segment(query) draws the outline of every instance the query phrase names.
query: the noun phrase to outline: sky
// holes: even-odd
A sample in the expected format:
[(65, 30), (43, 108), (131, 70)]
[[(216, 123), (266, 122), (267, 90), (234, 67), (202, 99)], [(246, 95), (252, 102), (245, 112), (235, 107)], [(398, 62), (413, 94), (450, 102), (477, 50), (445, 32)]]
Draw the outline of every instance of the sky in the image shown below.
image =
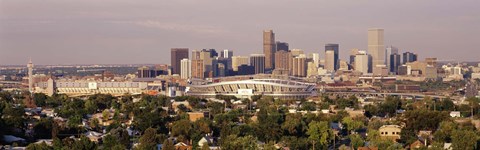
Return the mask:
[(367, 49), (367, 28), (385, 28), (385, 45), (392, 45), (399, 48), (401, 52), (411, 51), (419, 54), (419, 58), (436, 57), (440, 60), (469, 61), (480, 61), (480, 1), (476, 0), (387, 0), (250, 0), (0, 0), (0, 65), (26, 64), (30, 57), (35, 64), (51, 65), (62, 64), (168, 64), (170, 60), (170, 49), (178, 47), (193, 49), (213, 48), (218, 50), (229, 49), (234, 51), (234, 55), (248, 55), (254, 53), (263, 53), (262, 30), (271, 29), (275, 32), (277, 41), (289, 42), (291, 48), (302, 49), (309, 53), (318, 53), (324, 58), (324, 44), (329, 43), (340, 43), (340, 57), (345, 60), (351, 48)]

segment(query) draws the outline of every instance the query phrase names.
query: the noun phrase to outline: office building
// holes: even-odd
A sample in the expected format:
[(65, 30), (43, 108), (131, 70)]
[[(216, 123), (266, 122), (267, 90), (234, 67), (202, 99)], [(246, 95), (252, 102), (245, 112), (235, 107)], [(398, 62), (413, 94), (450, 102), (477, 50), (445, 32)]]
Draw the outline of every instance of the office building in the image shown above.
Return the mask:
[(375, 69), (378, 68), (377, 65), (385, 65), (385, 55), (384, 36), (384, 29), (372, 28), (368, 30), (368, 52), (371, 56), (372, 62), (372, 66), (370, 67), (374, 70), (372, 71), (375, 72)]
[(349, 63), (353, 66), (355, 66), (354, 61), (355, 63), (355, 56), (359, 53), (359, 49), (358, 49), (354, 48), (356, 49), (352, 49), (350, 50)]
[(313, 59), (311, 60), (317, 68), (320, 64), (320, 54), (318, 53), (311, 53), (310, 55), (309, 53), (309, 58)]
[(318, 66), (313, 62), (308, 62), (307, 65), (307, 77), (317, 76), (318, 74)]
[(270, 70), (272, 70), (276, 67), (274, 66), (275, 60), (274, 55), (276, 51), (275, 44), (275, 35), (272, 30), (266, 30), (264, 31), (263, 32), (263, 44), (265, 60), (265, 66), (264, 64), (265, 69)]
[(191, 74), (192, 76), (191, 72), (192, 68), (191, 67), (191, 60), (187, 59), (182, 59), (181, 62), (181, 78), (183, 79), (187, 79), (191, 78)]
[(301, 56), (293, 58), (292, 65), (292, 75), (298, 77), (306, 77), (307, 69), (307, 64), (306, 57), (302, 57)]
[(197, 60), (191, 60), (191, 76), (192, 78), (203, 79), (205, 74), (204, 69), (204, 61), (200, 59), (195, 59)]
[(200, 51), (196, 50), (192, 50), (191, 60), (196, 60), (200, 59)]
[(286, 51), (277, 51), (275, 54), (275, 61), (276, 66), (275, 70), (288, 70), (289, 73), (287, 74), (290, 74), (290, 71), (292, 67), (292, 60), (293, 58), (290, 52)]
[[(329, 60), (329, 61), (333, 62), (333, 70), (329, 70), (331, 71), (335, 71), (339, 69), (339, 45), (337, 44), (326, 44), (325, 47), (325, 51), (326, 57), (327, 58), (327, 52), (329, 51), (333, 52), (333, 60)], [(325, 60), (328, 61), (326, 60), (328, 59)]]
[(325, 63), (324, 68), (329, 71), (333, 71), (331, 72), (335, 71), (335, 52), (330, 50), (329, 51), (325, 51)]
[(292, 57), (296, 57), (304, 54), (304, 51), (300, 49), (293, 49), (289, 52), (291, 52)]
[(139, 67), (137, 71), (137, 78), (155, 78), (160, 75), (167, 75), (168, 73), (168, 69), (167, 71), (163, 70), (160, 70), (163, 68), (159, 68), (151, 69), (150, 67), (144, 66), (143, 67)]
[(400, 54), (396, 53), (394, 53), (390, 55), (389, 63), (390, 71), (390, 72), (394, 74), (398, 74), (398, 68), (401, 64), (401, 59), (400, 61), (401, 57)]
[(369, 57), (365, 51), (358, 51), (358, 52), (355, 56), (355, 61), (354, 59), (355, 65), (355, 70), (359, 72), (363, 72), (361, 73), (366, 74), (369, 72)]
[(27, 65), (28, 71), (28, 82), (29, 92), (31, 93), (35, 92), (33, 90), (33, 68), (34, 66), (31, 60), (32, 59), (30, 59)]
[(277, 51), (289, 51), (289, 44), (285, 42), (283, 42), (277, 41), (276, 44)]
[(233, 51), (226, 49), (222, 51), (221, 52), (221, 57), (226, 58), (232, 58), (233, 54)]
[(429, 65), (434, 66), (432, 67), (437, 67), (437, 58), (425, 58), (425, 62)]
[(181, 72), (181, 68), (180, 64), (182, 59), (189, 58), (189, 52), (188, 48), (172, 48), (171, 51), (171, 58), (172, 74), (180, 74)]
[(233, 56), (232, 59), (232, 70), (235, 71), (239, 71), (238, 68), (239, 66), (244, 65), (249, 65), (249, 58), (246, 56)]
[(251, 54), (250, 59), (250, 65), (253, 66), (254, 66), (255, 70), (255, 74), (261, 74), (265, 73), (265, 62), (266, 58), (265, 55), (261, 54)]
[(390, 56), (393, 54), (398, 54), (398, 48), (392, 46), (388, 46), (386, 49), (385, 54), (385, 58), (386, 62), (385, 60), (387, 66), (391, 72), (390, 60)]
[(214, 73), (214, 69), (215, 63), (213, 59), (215, 56), (215, 51), (211, 49), (207, 50), (208, 49), (203, 49), (200, 53), (200, 59), (203, 60), (203, 65), (204, 77), (212, 78)]
[(403, 64), (410, 63), (408, 62), (413, 62), (417, 61), (417, 54), (409, 52), (405, 52), (404, 54), (403, 52)]
[(255, 74), (255, 68), (254, 66), (246, 65), (247, 64), (243, 64), (239, 66), (238, 65), (238, 70), (237, 75), (251, 75)]

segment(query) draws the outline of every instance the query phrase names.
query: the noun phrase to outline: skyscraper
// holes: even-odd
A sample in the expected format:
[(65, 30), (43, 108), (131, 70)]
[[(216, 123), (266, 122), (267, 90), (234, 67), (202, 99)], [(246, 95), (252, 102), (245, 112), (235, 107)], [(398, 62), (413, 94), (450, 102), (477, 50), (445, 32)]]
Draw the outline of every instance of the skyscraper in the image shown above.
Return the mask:
[(192, 50), (192, 55), (191, 60), (196, 60), (200, 59), (200, 51), (196, 50)]
[(300, 55), (304, 54), (304, 51), (300, 49), (293, 49), (290, 51), (292, 56), (295, 57), (299, 56)]
[(182, 59), (181, 62), (181, 78), (183, 79), (187, 79), (191, 78), (191, 74), (192, 76), (191, 72), (192, 68), (191, 67), (191, 60), (184, 58), (186, 59)]
[[(325, 47), (325, 53), (327, 54), (328, 51), (332, 51), (333, 53), (333, 60), (329, 60), (332, 62), (333, 62), (333, 70), (329, 70), (331, 71), (335, 71), (338, 70), (339, 66), (339, 45), (337, 44), (326, 44)], [(326, 58), (328, 56), (325, 55)], [(326, 59), (327, 62), (327, 58)]]
[(232, 67), (233, 71), (239, 71), (238, 68), (239, 66), (244, 65), (249, 65), (249, 58), (246, 56), (233, 56), (232, 59)]
[(320, 64), (320, 54), (318, 53), (311, 53), (310, 55), (309, 53), (309, 58), (311, 58), (315, 66), (318, 67)]
[(298, 56), (300, 57), (297, 57), (293, 58), (292, 65), (292, 75), (298, 77), (306, 77), (307, 70), (307, 66), (306, 57)]
[(205, 74), (204, 69), (203, 61), (204, 63), (204, 61), (200, 59), (194, 59), (196, 60), (191, 60), (191, 72), (192, 76), (190, 77), (194, 78), (203, 79)]
[(417, 54), (409, 52), (405, 52), (404, 54), (403, 52), (403, 64), (405, 64), (409, 62), (413, 62), (417, 61)]
[(355, 70), (364, 73), (362, 74), (367, 74), (369, 71), (369, 62), (369, 57), (365, 51), (358, 51), (358, 52), (355, 56)]
[(226, 58), (232, 58), (233, 54), (233, 51), (226, 49), (222, 51), (221, 52), (221, 57)]
[(372, 28), (370, 29), (368, 29), (368, 52), (371, 56), (372, 61), (372, 65), (371, 67), (373, 70), (374, 73), (376, 68), (377, 69), (376, 65), (385, 65), (385, 56), (384, 35), (384, 29)]
[(401, 57), (398, 53), (394, 53), (390, 55), (389, 64), (389, 68), (391, 73), (396, 74), (398, 74), (398, 68), (401, 64)]
[(289, 44), (285, 42), (283, 42), (277, 41), (276, 44), (276, 48), (277, 50), (275, 51), (289, 51)]
[(391, 64), (391, 55), (393, 54), (397, 54), (398, 52), (398, 48), (392, 46), (388, 46), (386, 49), (385, 54), (386, 57), (385, 58), (387, 67), (388, 67), (391, 72), (392, 68), (391, 70), (392, 67), (390, 66)]
[(29, 91), (32, 95), (33, 93), (33, 69), (34, 65), (31, 60), (30, 58), (28, 65), (27, 63), (28, 73), (28, 78), (29, 82), (28, 80)]
[(276, 67), (274, 66), (275, 60), (274, 55), (276, 51), (275, 44), (275, 35), (272, 30), (264, 30), (263, 33), (263, 44), (265, 59), (265, 69), (270, 70), (274, 69)]
[(330, 50), (328, 51), (326, 51), (325, 54), (325, 63), (324, 68), (329, 71), (335, 71), (335, 52)]
[(289, 75), (291, 71), (292, 60), (293, 58), (290, 52), (286, 51), (277, 51), (275, 54), (275, 63), (276, 67), (275, 69), (289, 70)]
[(171, 58), (172, 74), (180, 74), (181, 72), (181, 64), (180, 64), (182, 59), (189, 58), (189, 52), (188, 48), (172, 48), (171, 51)]
[(255, 70), (255, 74), (263, 74), (265, 71), (265, 62), (266, 58), (265, 55), (261, 54), (251, 54), (250, 59), (250, 65), (253, 66), (254, 66)]

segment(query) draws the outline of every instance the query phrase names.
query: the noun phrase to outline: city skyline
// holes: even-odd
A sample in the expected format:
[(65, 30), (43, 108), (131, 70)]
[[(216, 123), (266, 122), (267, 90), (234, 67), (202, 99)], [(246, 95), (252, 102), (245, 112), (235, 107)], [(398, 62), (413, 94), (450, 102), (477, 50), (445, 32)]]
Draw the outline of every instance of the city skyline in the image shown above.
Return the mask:
[[(15, 1), (0, 1), (0, 65), (25, 65), (30, 57), (35, 64), (44, 65), (67, 64), (168, 64), (171, 60), (163, 53), (168, 53), (171, 48), (182, 47), (192, 49), (214, 48), (218, 51), (225, 49), (233, 50), (236, 55), (247, 56), (254, 53), (263, 53), (261, 31), (271, 28), (276, 35), (276, 40), (289, 43), (290, 49), (299, 48), (308, 53), (320, 53), (320, 57), (324, 59), (323, 46), (328, 43), (338, 43), (340, 47), (340, 59), (347, 60), (350, 49), (356, 48), (367, 51), (367, 28), (385, 28), (385, 46), (394, 45), (401, 52), (409, 51), (418, 54), (421, 59), (428, 57), (436, 57), (440, 60), (478, 61), (480, 56), (474, 54), (480, 46), (476, 37), (480, 31), (475, 29), (480, 23), (478, 15), (480, 11), (475, 7), (478, 1), (464, 1), (460, 3), (445, 1), (423, 1), (381, 2), (377, 1), (361, 2), (320, 2), (304, 1), (283, 6), (288, 2), (281, 1), (277, 3), (257, 2), (234, 2), (236, 6), (232, 6), (220, 1), (208, 1), (201, 3), (188, 1), (163, 3), (149, 2), (137, 3), (121, 1), (110, 6), (89, 1), (80, 1), (70, 4), (54, 1), (45, 2), (62, 6), (51, 10), (52, 6), (26, 0), (27, 3)], [(263, 7), (270, 4), (279, 8), (306, 8), (292, 13), (282, 12), (277, 10), (256, 16)], [(191, 10), (173, 15), (166, 15), (161, 12), (184, 8)], [(211, 5), (214, 3), (223, 6), (209, 10), (200, 10), (194, 7)], [(254, 11), (230, 10), (234, 7), (242, 7), (251, 9)], [(359, 11), (342, 13), (341, 10), (353, 8)], [(123, 13), (123, 9), (134, 12), (135, 16)], [(197, 15), (207, 15), (202, 20), (194, 19)], [(377, 10), (365, 11), (375, 6), (383, 6)], [(335, 6), (344, 6), (340, 11), (330, 7)], [(91, 4), (96, 4), (90, 11), (85, 11)], [(28, 6), (39, 6), (29, 9), (20, 9)], [(213, 13), (219, 11), (226, 12), (222, 15)], [(334, 20), (335, 24), (323, 23)], [(279, 18), (284, 23), (278, 23)]]

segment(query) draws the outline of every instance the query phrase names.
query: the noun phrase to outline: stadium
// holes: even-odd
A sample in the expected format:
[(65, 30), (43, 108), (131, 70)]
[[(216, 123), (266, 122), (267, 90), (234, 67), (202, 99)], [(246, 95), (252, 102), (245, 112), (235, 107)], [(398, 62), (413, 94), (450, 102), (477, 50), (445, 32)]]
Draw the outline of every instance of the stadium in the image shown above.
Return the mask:
[(289, 77), (281, 79), (282, 78), (260, 78), (251, 76), (246, 78), (234, 78), (234, 80), (218, 79), (213, 80), (213, 82), (206, 82), (199, 84), (190, 83), (187, 87), (185, 94), (191, 96), (203, 98), (210, 98), (219, 95), (231, 96), (235, 96), (238, 98), (251, 98), (251, 96), (258, 95), (271, 96), (275, 98), (282, 99), (297, 99), (306, 98), (315, 95), (315, 88), (316, 84), (295, 80), (293, 78)]

